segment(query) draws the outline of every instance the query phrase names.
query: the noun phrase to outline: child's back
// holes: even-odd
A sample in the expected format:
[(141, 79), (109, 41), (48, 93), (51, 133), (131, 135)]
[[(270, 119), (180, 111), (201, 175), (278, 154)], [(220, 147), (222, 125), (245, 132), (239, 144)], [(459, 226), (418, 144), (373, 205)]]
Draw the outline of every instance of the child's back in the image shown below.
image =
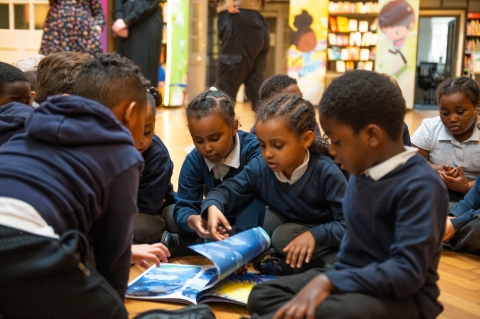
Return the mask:
[(4, 144), (10, 138), (15, 134), (24, 132), (24, 124), (26, 119), (30, 114), (33, 110), (33, 108), (26, 104), (16, 102), (12, 102), (0, 107), (0, 145)]

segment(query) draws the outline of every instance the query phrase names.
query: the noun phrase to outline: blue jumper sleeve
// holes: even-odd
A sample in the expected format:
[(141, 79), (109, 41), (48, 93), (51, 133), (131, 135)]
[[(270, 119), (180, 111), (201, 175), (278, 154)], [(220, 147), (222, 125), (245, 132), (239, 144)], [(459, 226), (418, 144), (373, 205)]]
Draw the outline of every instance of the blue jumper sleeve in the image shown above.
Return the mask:
[(474, 186), (465, 196), (463, 200), (461, 200), (457, 206), (455, 206), (451, 212), (457, 218), (453, 218), (451, 221), (456, 231), (458, 231), (472, 221), (473, 221), (475, 215), (480, 214), (480, 183), (477, 177), (477, 180)]
[(333, 221), (328, 223), (322, 224), (309, 230), (315, 239), (316, 244), (326, 247), (338, 247), (345, 233), (346, 228), (346, 224), (343, 213), (342, 204), (347, 183), (346, 179), (337, 164), (333, 163), (325, 167), (327, 169), (322, 171), (322, 178), (323, 182), (321, 192), (324, 199), (328, 202), (333, 213)]
[(195, 231), (189, 227), (187, 221), (191, 215), (200, 214), (203, 197), (204, 185), (204, 176), (202, 170), (202, 168), (197, 161), (194, 154), (190, 153), (186, 158), (182, 166), (179, 177), (178, 188), (175, 198), (176, 201), (173, 214), (175, 222), (176, 222), (178, 227), (184, 231), (191, 233)]
[(204, 220), (208, 220), (208, 215), (207, 211), (210, 206), (214, 205), (222, 212), (225, 214), (231, 213), (233, 209), (244, 203), (248, 200), (253, 198), (257, 193), (257, 189), (258, 185), (254, 181), (258, 182), (262, 180), (261, 167), (259, 161), (264, 159), (262, 159), (261, 155), (249, 162), (239, 174), (226, 180), (223, 184), (211, 190), (207, 195), (202, 204), (201, 214)]
[[(336, 288), (342, 292), (355, 292), (369, 294), (377, 296), (389, 296), (403, 298), (411, 295), (420, 289), (424, 283), (431, 260), (435, 254), (433, 252), (441, 249), (441, 241), (445, 228), (447, 202), (444, 189), (433, 178), (429, 180), (414, 180), (403, 193), (395, 213), (395, 238), (388, 251), (389, 257), (382, 262), (374, 262), (362, 268), (349, 268), (331, 272), (325, 274)], [(425, 187), (425, 185), (438, 185), (438, 187)]]

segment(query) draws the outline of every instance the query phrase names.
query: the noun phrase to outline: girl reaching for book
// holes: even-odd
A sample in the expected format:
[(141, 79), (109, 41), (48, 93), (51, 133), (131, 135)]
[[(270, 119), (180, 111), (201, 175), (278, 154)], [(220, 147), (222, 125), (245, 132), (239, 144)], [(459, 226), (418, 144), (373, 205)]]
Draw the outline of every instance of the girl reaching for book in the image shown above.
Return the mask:
[(328, 144), (326, 140), (315, 135), (315, 112), (311, 103), (297, 96), (291, 95), (280, 95), (265, 102), (256, 115), (256, 133), (260, 144), (262, 155), (254, 159), (239, 173), (208, 193), (202, 205), (202, 216), (208, 223), (208, 230), (214, 239), (221, 240), (227, 236), (217, 229), (224, 226), (228, 231), (232, 228), (224, 215), (255, 196), (259, 196), (269, 208), (285, 216), (288, 222), (276, 228), (272, 235), (272, 247), (254, 261), (254, 267), (263, 273), (279, 275), (306, 270), (310, 268), (323, 266), (338, 250), (341, 239), (345, 231), (345, 223), (342, 210), (342, 200), (347, 182), (339, 167), (328, 155)]

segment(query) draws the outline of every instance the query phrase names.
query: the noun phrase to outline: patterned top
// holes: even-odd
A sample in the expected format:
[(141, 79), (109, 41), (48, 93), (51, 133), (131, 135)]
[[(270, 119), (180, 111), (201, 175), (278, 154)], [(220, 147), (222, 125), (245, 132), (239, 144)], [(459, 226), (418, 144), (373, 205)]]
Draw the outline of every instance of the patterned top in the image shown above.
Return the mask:
[(65, 51), (71, 51), (84, 53), (93, 56), (102, 53), (102, 47), (100, 41), (100, 34), (96, 28), (98, 26), (103, 28), (105, 21), (101, 0), (71, 0), (67, 1), (61, 0), (50, 0), (50, 8), (43, 29), (44, 31), (40, 51), (41, 54), (47, 55), (51, 53)]

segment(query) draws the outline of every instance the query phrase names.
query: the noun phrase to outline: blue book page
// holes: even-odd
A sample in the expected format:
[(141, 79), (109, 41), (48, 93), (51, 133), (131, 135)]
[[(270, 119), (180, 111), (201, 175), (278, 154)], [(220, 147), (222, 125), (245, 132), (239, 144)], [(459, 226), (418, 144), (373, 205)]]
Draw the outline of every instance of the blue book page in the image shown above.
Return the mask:
[(212, 242), (196, 245), (189, 246), (189, 248), (204, 256), (213, 262), (218, 272), (218, 276), (214, 277), (205, 287), (205, 289), (210, 288), (218, 282), (226, 277), (261, 253), (269, 247), (271, 243), (269, 236), (260, 226), (240, 233), (221, 241)]
[(160, 268), (154, 265), (141, 275), (130, 283), (126, 292), (126, 298), (134, 299), (171, 301), (189, 304), (196, 304), (196, 299), (199, 292), (203, 290), (212, 279), (217, 277), (217, 269), (211, 265), (186, 265), (162, 263)]

